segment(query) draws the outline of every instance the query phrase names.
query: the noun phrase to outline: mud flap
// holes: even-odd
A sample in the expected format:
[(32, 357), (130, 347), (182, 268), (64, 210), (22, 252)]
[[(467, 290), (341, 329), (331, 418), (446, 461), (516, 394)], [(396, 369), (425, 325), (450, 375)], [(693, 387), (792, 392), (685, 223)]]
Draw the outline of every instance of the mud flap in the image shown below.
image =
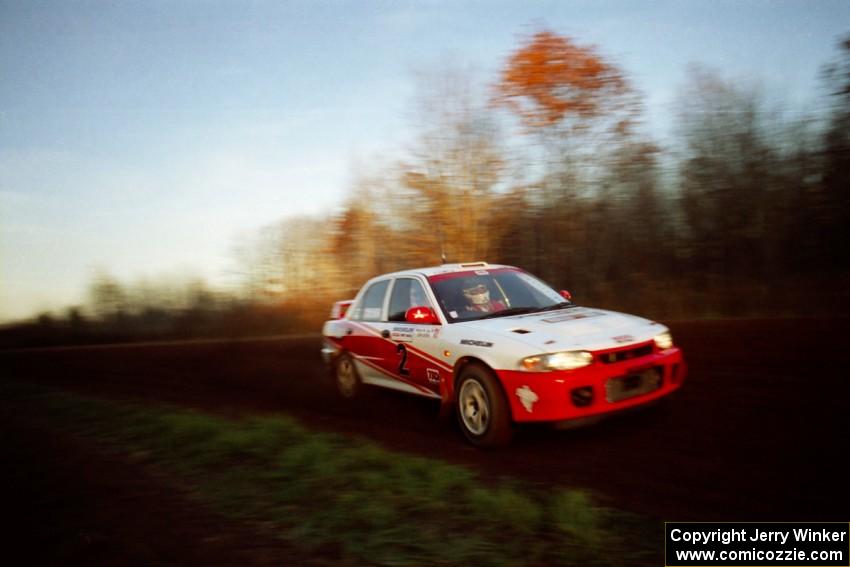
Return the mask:
[(453, 423), (454, 415), (454, 401), (453, 390), (450, 383), (446, 378), (445, 374), (441, 372), (439, 389), (440, 399), (440, 407), (438, 419), (441, 425), (448, 425)]

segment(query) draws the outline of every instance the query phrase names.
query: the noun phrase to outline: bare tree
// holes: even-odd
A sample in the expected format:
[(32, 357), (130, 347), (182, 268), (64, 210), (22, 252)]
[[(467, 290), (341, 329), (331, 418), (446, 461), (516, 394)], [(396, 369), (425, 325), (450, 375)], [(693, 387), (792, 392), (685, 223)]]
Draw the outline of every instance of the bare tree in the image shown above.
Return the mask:
[(836, 261), (831, 265), (845, 272), (850, 266), (850, 35), (840, 42), (840, 53), (836, 60), (826, 67), (824, 75), (832, 100), (832, 106), (829, 123), (824, 138), (824, 169), (823, 176), (824, 202), (826, 214), (824, 232), (827, 236), (829, 246), (834, 248)]
[(415, 104), (416, 130), (417, 134), (408, 156), (400, 165), (400, 183), (393, 207), (398, 219), (403, 219), (400, 228), (411, 246), (407, 252), (413, 262), (430, 264), (444, 255), (448, 261), (468, 261), (487, 258), (494, 252), (491, 246), (500, 228), (492, 222), (492, 206), (504, 177), (504, 164), (500, 142), (501, 133), (488, 108), (481, 86), (473, 80), (474, 73), (464, 69), (446, 68), (420, 76)]
[(691, 258), (701, 271), (720, 276), (736, 274), (752, 276), (763, 272), (765, 259), (760, 244), (768, 235), (767, 216), (776, 154), (771, 142), (767, 109), (757, 89), (740, 85), (704, 68), (694, 67), (690, 70), (689, 81), (679, 96), (678, 124), (684, 153), (680, 171), (683, 206), (691, 236)]
[(89, 287), (89, 299), (91, 307), (96, 317), (103, 321), (117, 318), (125, 314), (130, 310), (129, 295), (126, 289), (117, 279), (105, 272), (98, 272)]
[(520, 45), (510, 56), (503, 67), (494, 98), (495, 102), (514, 111), (539, 150), (538, 179), (530, 183), (527, 202), (539, 219), (530, 238), (523, 239), (534, 244), (527, 252), (530, 264), (547, 279), (553, 280), (570, 274), (575, 258), (565, 258), (562, 252), (565, 246), (574, 254), (589, 256), (598, 242), (592, 228), (587, 224), (589, 203), (604, 186), (601, 179), (612, 151), (626, 139), (639, 112), (639, 99), (620, 69), (600, 55), (594, 47), (580, 46), (570, 38), (543, 29), (522, 40)]

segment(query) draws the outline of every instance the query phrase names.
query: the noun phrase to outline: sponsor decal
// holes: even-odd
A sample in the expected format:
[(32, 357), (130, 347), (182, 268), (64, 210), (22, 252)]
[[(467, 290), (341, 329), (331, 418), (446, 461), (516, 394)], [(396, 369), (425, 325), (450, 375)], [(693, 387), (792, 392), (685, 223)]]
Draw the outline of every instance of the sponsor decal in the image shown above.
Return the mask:
[(390, 333), (390, 338), (395, 341), (412, 341), (414, 334), (414, 328), (410, 327), (393, 327)]
[(616, 343), (621, 344), (632, 342), (635, 340), (633, 336), (629, 335), (620, 335), (618, 336), (612, 337), (612, 338)]
[(449, 312), (450, 317), (455, 318), (459, 317), (458, 316), (458, 312), (453, 310)]
[[(412, 388), (417, 392), (427, 396), (439, 398), (433, 391), (424, 386), (411, 381), (408, 377), (395, 374), (372, 361), (368, 359), (370, 357), (361, 356), (354, 354), (355, 359), (375, 370), (387, 377), (395, 379), (403, 383)], [(404, 345), (397, 345), (400, 347), (404, 347)]]
[(403, 344), (397, 344), (396, 352), (400, 355), (400, 359), (398, 367), (398, 371), (401, 376), (409, 376), (410, 372), (406, 365), (408, 356), (407, 347)]
[(416, 338), (438, 338), (440, 333), (440, 327), (436, 326), (432, 326), (434, 327), (417, 328), (413, 330), (413, 336)]
[(462, 339), (459, 344), (471, 346), (486, 347), (492, 347), (493, 343), (492, 342), (472, 340), (468, 339)]
[(427, 379), (430, 384), (436, 385), (440, 383), (440, 377), (439, 370), (431, 368), (427, 368), (426, 371)]
[(393, 327), (390, 332), (390, 339), (399, 342), (410, 342), (419, 338), (438, 338), (440, 333), (440, 326), (427, 326), (425, 327)]
[(515, 392), (521, 403), (527, 412), (532, 413), (533, 411), (533, 406), (539, 399), (538, 395), (527, 385), (523, 385), (521, 388), (517, 388)]
[(555, 317), (548, 318), (542, 319), (543, 322), (550, 323), (554, 323), (566, 321), (571, 320), (575, 320), (601, 316), (604, 314), (602, 313), (589, 311), (591, 312), (586, 312), (567, 314)]

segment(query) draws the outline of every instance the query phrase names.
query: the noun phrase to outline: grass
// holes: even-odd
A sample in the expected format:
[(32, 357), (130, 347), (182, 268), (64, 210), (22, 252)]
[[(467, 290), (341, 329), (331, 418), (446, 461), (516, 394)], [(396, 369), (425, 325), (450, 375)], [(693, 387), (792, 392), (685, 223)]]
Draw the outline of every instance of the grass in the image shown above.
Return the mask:
[(225, 515), (271, 526), (278, 536), (306, 551), (333, 556), (345, 561), (378, 565), (559, 565), (631, 563), (635, 556), (614, 529), (619, 516), (598, 506), (588, 494), (576, 490), (546, 489), (510, 481), (484, 482), (469, 469), (444, 462), (388, 451), (366, 440), (312, 431), (287, 416), (256, 417), (234, 420), (187, 410), (90, 399), (39, 388), (4, 385), (0, 394), (8, 402), (31, 408), (31, 413), (47, 412), (51, 426), (114, 448), (132, 458), (152, 464), (187, 483), (200, 498)]

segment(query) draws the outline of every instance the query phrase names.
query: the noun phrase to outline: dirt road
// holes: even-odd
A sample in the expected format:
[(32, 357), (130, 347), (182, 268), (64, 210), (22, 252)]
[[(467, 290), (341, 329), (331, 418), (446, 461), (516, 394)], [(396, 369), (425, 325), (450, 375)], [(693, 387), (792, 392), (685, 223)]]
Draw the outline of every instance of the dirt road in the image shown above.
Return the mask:
[(439, 424), (434, 402), (387, 392), (375, 392), (355, 406), (339, 403), (323, 380), (318, 337), (231, 342), (219, 342), (0, 353), (0, 373), (7, 378), (51, 384), (92, 395), (168, 402), (236, 415), (261, 412), (286, 412), (297, 416), (312, 426), (369, 437), (390, 447), (470, 465), (486, 476), (515, 476), (546, 485), (582, 486), (598, 492), (610, 505), (663, 520), (848, 520), (850, 496), (845, 470), (840, 466), (850, 430), (850, 377), (844, 367), (847, 320), (671, 322), (674, 337), (684, 349), (690, 369), (688, 381), (672, 402), (661, 409), (623, 417), (586, 429), (556, 432), (536, 428), (522, 431), (510, 448), (485, 453), (465, 446), (455, 428)]

